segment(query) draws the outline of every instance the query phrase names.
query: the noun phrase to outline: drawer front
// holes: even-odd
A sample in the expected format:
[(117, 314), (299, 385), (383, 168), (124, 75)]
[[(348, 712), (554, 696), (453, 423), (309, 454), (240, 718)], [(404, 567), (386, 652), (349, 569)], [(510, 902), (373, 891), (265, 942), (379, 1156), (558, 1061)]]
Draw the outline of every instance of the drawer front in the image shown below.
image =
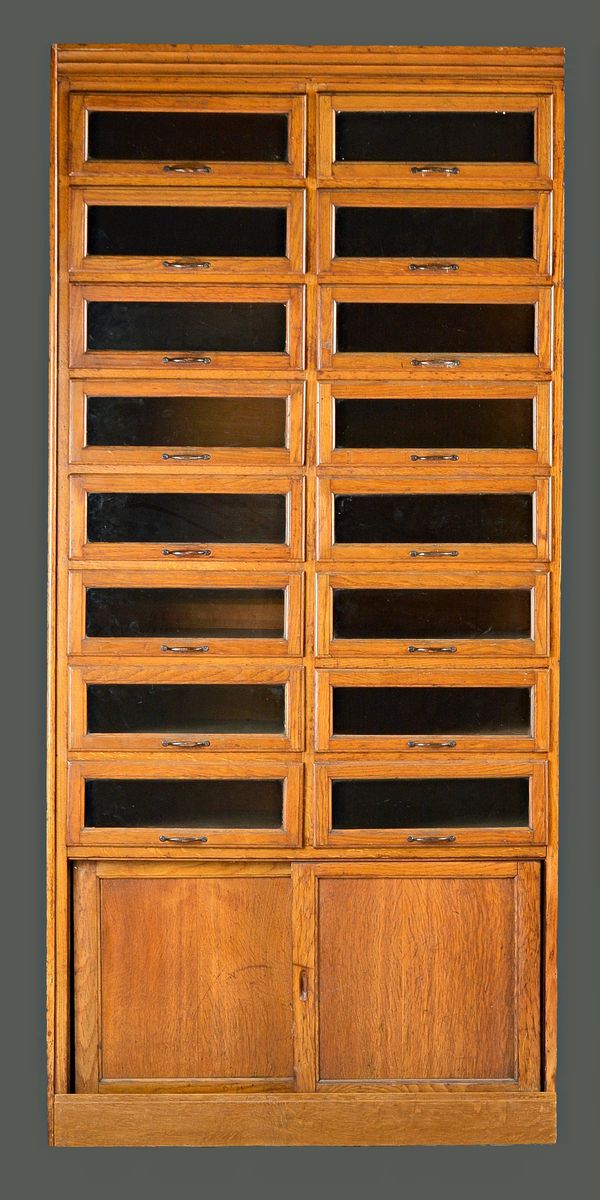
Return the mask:
[(202, 280), (213, 275), (233, 276), (302, 273), (304, 266), (304, 190), (212, 189), (174, 194), (172, 189), (97, 188), (71, 189), (70, 274), (73, 279), (131, 278), (161, 280), (199, 275)]
[(472, 756), (461, 761), (430, 758), (415, 765), (405, 761), (316, 763), (314, 770), (316, 845), (343, 848), (379, 846), (450, 850), (473, 845), (498, 846), (543, 843), (546, 833), (547, 789), (547, 763), (530, 757), (514, 758), (503, 756), (493, 760)]
[(299, 845), (303, 766), (294, 762), (243, 759), (234, 764), (219, 762), (209, 766), (192, 753), (175, 768), (171, 758), (158, 756), (138, 757), (136, 761), (95, 759), (70, 763), (68, 770), (68, 839), (72, 845), (122, 845), (172, 848), (183, 853), (223, 846), (295, 846)]
[(403, 657), (414, 663), (438, 656), (442, 662), (454, 665), (462, 657), (543, 656), (549, 654), (549, 580), (547, 574), (491, 572), (457, 572), (437, 567), (431, 571), (367, 574), (320, 574), (317, 578), (318, 614), (318, 654), (327, 657)]
[(71, 285), (71, 367), (76, 368), (140, 368), (159, 371), (168, 375), (183, 369), (195, 372), (223, 368), (270, 369), (301, 369), (303, 365), (303, 287), (268, 287), (259, 284), (233, 287), (195, 286), (181, 283), (154, 289), (150, 300), (147, 286), (139, 285)]
[(383, 275), (422, 283), (430, 278), (450, 283), (468, 280), (508, 282), (547, 281), (552, 272), (550, 227), (551, 195), (541, 192), (497, 192), (389, 191), (379, 189), (375, 191), (321, 191), (319, 195), (319, 272), (341, 279), (378, 279)]
[(300, 655), (302, 651), (303, 625), (303, 575), (296, 574), (244, 572), (207, 574), (191, 567), (177, 572), (176, 579), (170, 569), (143, 571), (71, 571), (69, 579), (69, 647), (72, 655), (159, 657), (165, 660), (199, 656), (234, 655), (244, 657)]
[(331, 95), (319, 97), (319, 174), (322, 179), (367, 184), (396, 183), (406, 187), (512, 186), (549, 186), (552, 174), (551, 95), (455, 94), (438, 95)]
[(305, 101), (303, 96), (195, 95), (94, 94), (72, 95), (70, 115), (70, 171), (72, 176), (120, 183), (136, 177), (146, 184), (207, 185), (234, 180), (271, 183), (303, 178), (305, 167)]
[(322, 370), (396, 372), (415, 378), (485, 378), (512, 377), (542, 378), (552, 369), (552, 298), (551, 289), (488, 287), (426, 286), (353, 287), (340, 285), (320, 287), (321, 324), (320, 363)]
[(128, 561), (139, 559), (164, 561), (248, 559), (301, 560), (303, 545), (303, 479), (215, 476), (204, 479), (192, 478), (110, 475), (71, 477), (71, 555), (73, 559)]
[(109, 465), (154, 466), (183, 473), (211, 472), (229, 466), (253, 471), (262, 466), (300, 466), (304, 456), (304, 385), (300, 382), (254, 382), (213, 379), (210, 383), (176, 379), (171, 382), (151, 380), (73, 380), (70, 385), (70, 462), (75, 465), (104, 466)]
[(302, 669), (298, 667), (200, 666), (179, 662), (167, 665), (87, 664), (70, 667), (69, 731), (71, 750), (153, 750), (168, 751), (178, 758), (193, 752), (298, 750), (302, 748), (303, 712)]
[(382, 751), (405, 752), (418, 760), (424, 753), (440, 751), (447, 757), (464, 750), (517, 752), (548, 749), (548, 705), (549, 683), (546, 671), (492, 669), (448, 672), (424, 669), (395, 671), (361, 670), (317, 670), (317, 749), (325, 751), (372, 752)]
[(445, 471), (460, 470), (460, 466), (548, 466), (551, 458), (550, 433), (551, 384), (539, 383), (490, 384), (468, 383), (464, 385), (432, 383), (396, 384), (335, 382), (321, 384), (319, 391), (320, 462), (325, 465), (377, 467), (415, 465), (418, 470), (440, 468)]
[(399, 477), (393, 481), (388, 478), (320, 478), (319, 483), (319, 555), (321, 560), (354, 561), (414, 561), (416, 565), (427, 559), (506, 562), (547, 559), (549, 554), (549, 480), (544, 478), (440, 478), (439, 474), (428, 478)]

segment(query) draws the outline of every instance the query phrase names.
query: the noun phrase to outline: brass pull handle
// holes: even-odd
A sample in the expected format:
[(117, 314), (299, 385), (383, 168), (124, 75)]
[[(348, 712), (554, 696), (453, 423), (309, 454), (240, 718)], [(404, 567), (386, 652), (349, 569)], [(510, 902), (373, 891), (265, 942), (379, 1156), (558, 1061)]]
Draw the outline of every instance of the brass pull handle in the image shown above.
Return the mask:
[(163, 740), (161, 744), (163, 748), (180, 748), (187, 749), (206, 748), (211, 746), (210, 740), (194, 741), (167, 740)]
[(306, 1002), (308, 999), (308, 972), (306, 968), (302, 968), (300, 971), (299, 984), (299, 991), (300, 999)]
[(193, 557), (197, 556), (206, 557), (211, 556), (212, 552), (209, 548), (198, 549), (172, 550), (164, 547), (162, 551), (163, 556), (184, 557)]
[(454, 176), (460, 174), (460, 168), (456, 166), (449, 166), (445, 167), (441, 166), (430, 165), (418, 167), (414, 165), (411, 169), (411, 173), (420, 175), (439, 174), (449, 176)]
[(455, 550), (438, 550), (422, 551), (412, 550), (410, 553), (410, 557), (458, 557), (459, 552)]
[[(456, 454), (450, 454), (446, 455), (442, 454), (428, 454), (422, 455), (416, 454), (412, 454), (409, 459), (414, 462), (421, 461), (459, 461), (459, 456)], [(163, 455), (163, 457), (170, 457), (167, 455)]]
[(164, 260), (162, 265), (166, 268), (183, 270), (208, 269), (212, 266), (210, 261), (194, 260)]
[(183, 356), (164, 356), (161, 361), (165, 364), (177, 364), (182, 365), (189, 364), (210, 365), (211, 361), (211, 357)]
[(162, 169), (164, 173), (179, 173), (202, 174), (207, 174), (212, 172), (212, 167), (208, 165), (196, 165), (182, 166), (165, 164)]
[(411, 835), (406, 839), (410, 843), (422, 843), (426, 844), (445, 843), (452, 843), (456, 841), (455, 835), (437, 835), (417, 836)]
[(459, 265), (454, 263), (441, 263), (433, 262), (420, 264), (416, 263), (412, 263), (408, 266), (410, 271), (434, 272), (451, 273), (459, 270)]
[(160, 647), (162, 652), (182, 653), (182, 654), (191, 653), (204, 653), (209, 651), (209, 645), (189, 646), (172, 646), (164, 644)]
[[(456, 646), (416, 646), (412, 645), (408, 647), (408, 653), (447, 653), (452, 654), (457, 652)], [(164, 650), (167, 647), (163, 647)]]
[(162, 453), (162, 460), (181, 461), (208, 461), (211, 459), (211, 455), (207, 453), (203, 454), (183, 453)]
[(423, 359), (415, 358), (411, 360), (411, 365), (417, 367), (443, 368), (450, 369), (458, 368), (461, 364), (461, 360), (457, 359), (432, 358), (428, 359)]
[(206, 843), (209, 839), (205, 836), (200, 836), (196, 837), (192, 836), (187, 837), (183, 836), (180, 837), (174, 836), (159, 835), (159, 841), (163, 843), (191, 844)]
[(456, 741), (454, 740), (438, 742), (432, 741), (426, 741), (422, 742), (409, 740), (406, 745), (411, 748), (435, 749), (452, 748), (456, 748)]

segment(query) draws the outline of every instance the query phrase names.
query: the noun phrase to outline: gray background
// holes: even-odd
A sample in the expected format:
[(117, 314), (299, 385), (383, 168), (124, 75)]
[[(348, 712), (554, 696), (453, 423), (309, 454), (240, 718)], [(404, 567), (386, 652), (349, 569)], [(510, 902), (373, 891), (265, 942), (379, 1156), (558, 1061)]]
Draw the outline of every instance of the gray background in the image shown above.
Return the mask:
[[(1, 665), (5, 710), (2, 720), (2, 881), (5, 889), (2, 1000), (6, 1006), (0, 1053), (6, 1146), (1, 1161), (9, 1195), (80, 1197), (189, 1195), (309, 1197), (315, 1195), (437, 1197), (523, 1197), (543, 1191), (547, 1197), (582, 1197), (593, 1188), (598, 1109), (598, 939), (594, 921), (598, 891), (598, 797), (596, 754), (598, 731), (598, 542), (592, 519), (598, 500), (599, 192), (599, 35), (591, 25), (594, 6), (583, 0), (505, 0), (493, 6), (461, 0), (421, 0), (410, 7), (390, 0), (302, 0), (294, 6), (282, 0), (169, 1), (143, 0), (55, 0), (37, 5), (15, 1), (3, 18), (2, 113), (8, 124), (2, 143), (2, 269), (7, 301), (2, 327), (10, 332), (2, 353), (0, 436), (4, 565), (9, 573), (0, 593), (5, 605)], [(567, 47), (567, 137), (567, 320), (562, 728), (562, 845), (561, 849), (559, 1139), (557, 1147), (474, 1148), (49, 1150), (45, 1144), (43, 980), (44, 940), (44, 731), (48, 70), (50, 43), (57, 42), (195, 42), (444, 45), (561, 45)]]

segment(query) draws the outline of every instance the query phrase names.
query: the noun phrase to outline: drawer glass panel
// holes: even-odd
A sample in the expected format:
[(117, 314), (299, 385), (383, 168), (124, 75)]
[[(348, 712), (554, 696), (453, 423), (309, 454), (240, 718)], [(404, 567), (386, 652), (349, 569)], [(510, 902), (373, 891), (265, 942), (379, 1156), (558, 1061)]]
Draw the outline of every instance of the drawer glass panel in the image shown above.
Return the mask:
[(283, 448), (286, 444), (287, 400), (285, 396), (246, 397), (226, 396), (91, 396), (87, 397), (87, 446), (207, 446), (237, 448)]
[(220, 493), (200, 494), (159, 492), (155, 493), (90, 493), (87, 503), (87, 534), (89, 542), (164, 542), (259, 543), (284, 544), (286, 536), (286, 497), (282, 494), (242, 494)]
[(236, 352), (286, 352), (286, 305), (281, 303), (202, 302), (104, 301), (89, 301), (87, 307), (87, 351), (201, 351), (205, 349)]
[(527, 493), (439, 494), (393, 494), (375, 495), (335, 495), (334, 500), (334, 535), (336, 543), (429, 543), (433, 542), (484, 543), (531, 543), (533, 536), (533, 496)]
[(245, 828), (252, 829), (283, 828), (283, 780), (273, 779), (234, 780), (212, 779), (117, 779), (86, 780), (85, 787), (85, 827), (146, 828)]
[(533, 163), (535, 159), (535, 134), (534, 115), (530, 112), (503, 112), (443, 111), (349, 112), (336, 112), (335, 132), (336, 162), (478, 162)]
[(247, 684), (87, 684), (87, 727), (89, 733), (158, 733), (170, 731), (261, 734), (285, 732), (285, 688), (281, 685)]
[(413, 589), (353, 588), (333, 590), (333, 626), (334, 638), (348, 639), (429, 638), (483, 639), (528, 638), (532, 636), (532, 601), (530, 589)]
[(470, 734), (529, 735), (531, 727), (531, 690), (526, 687), (365, 687), (361, 686), (333, 687), (333, 735)]
[(337, 302), (335, 306), (336, 318), (336, 350), (342, 353), (385, 353), (420, 352), (443, 353), (451, 352), (476, 353), (535, 354), (535, 308), (533, 304), (369, 303)]
[(88, 117), (88, 160), (151, 160), (267, 162), (277, 163), (288, 161), (288, 117), (282, 113), (91, 111)]
[(332, 827), (339, 830), (360, 829), (500, 827), (529, 827), (529, 778), (445, 778), (424, 778), (348, 779), (332, 781)]
[(335, 229), (335, 254), (342, 258), (446, 257), (451, 258), (534, 258), (534, 222), (532, 209), (502, 208), (463, 208), (361, 207), (341, 206), (336, 208)]
[(87, 588), (86, 593), (86, 637), (140, 637), (283, 638), (285, 634), (285, 599), (283, 589), (239, 588)]
[(285, 208), (235, 207), (89, 205), (87, 215), (87, 255), (134, 256), (280, 257), (286, 257), (287, 225), (287, 212)]
[(534, 445), (534, 401), (530, 399), (497, 399), (492, 402), (473, 399), (353, 399), (335, 398), (335, 449), (380, 449), (420, 447), (443, 448), (449, 447), (481, 449), (532, 449)]

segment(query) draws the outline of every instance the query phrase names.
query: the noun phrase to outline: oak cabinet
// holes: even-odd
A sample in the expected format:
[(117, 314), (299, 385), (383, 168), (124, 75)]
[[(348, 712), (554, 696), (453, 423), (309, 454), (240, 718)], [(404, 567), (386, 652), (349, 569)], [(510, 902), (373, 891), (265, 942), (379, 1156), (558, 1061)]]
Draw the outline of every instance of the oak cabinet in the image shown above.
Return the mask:
[(55, 46), (52, 71), (49, 691), (49, 1138), (55, 1145), (328, 1145), (523, 1144), (555, 1139), (557, 854), (563, 335), (563, 52), (541, 47)]

